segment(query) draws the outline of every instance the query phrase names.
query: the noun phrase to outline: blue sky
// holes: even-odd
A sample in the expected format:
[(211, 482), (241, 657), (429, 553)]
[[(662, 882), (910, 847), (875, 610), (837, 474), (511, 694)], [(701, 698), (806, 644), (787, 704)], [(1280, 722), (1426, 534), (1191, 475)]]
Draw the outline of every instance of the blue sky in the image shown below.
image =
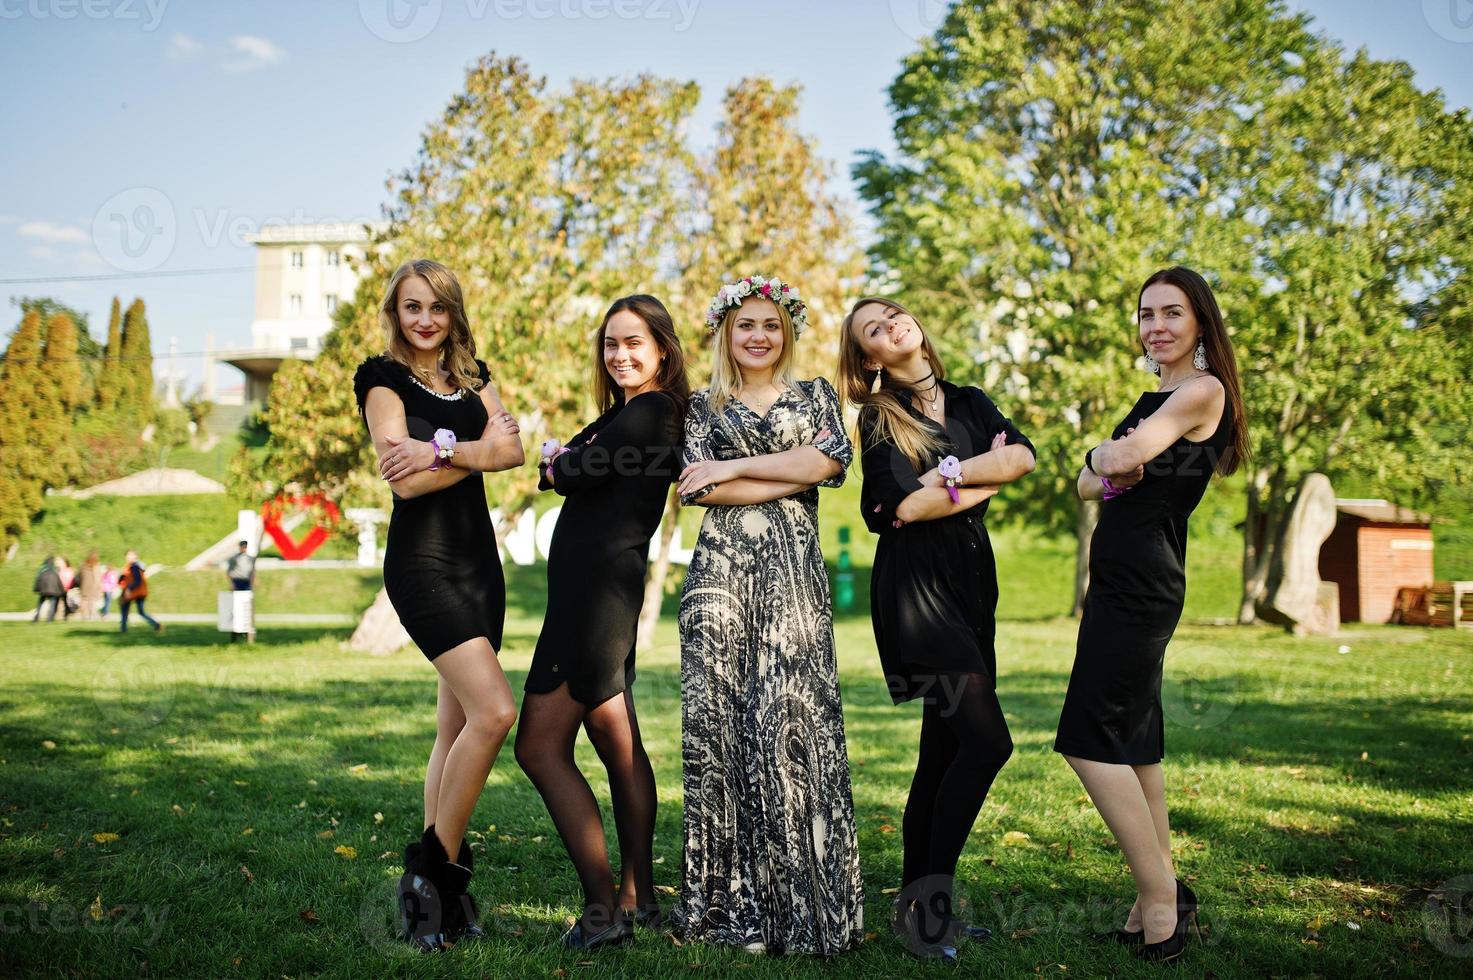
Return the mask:
[[(423, 124), (440, 113), (472, 59), (490, 50), (520, 56), (555, 85), (571, 78), (621, 76), (645, 71), (699, 82), (704, 95), (691, 137), (705, 146), (725, 87), (746, 75), (763, 74), (804, 85), (803, 124), (849, 189), (848, 167), (859, 150), (892, 146), (884, 92), (903, 57), (941, 9), (937, 0), (337, 0), (326, 2), (249, 0), (0, 0), (0, 124), (7, 135), (0, 215), (0, 282), (9, 312), (0, 312), (6, 334), (17, 318), (12, 297), (50, 294), (91, 314), (93, 335), (104, 332), (111, 296), (146, 299), (156, 354), (164, 355), (173, 336), (182, 355), (203, 350), (208, 333), (219, 346), (247, 344), (252, 313), (252, 248), (242, 236), (276, 220), (358, 220), (378, 217), (386, 176), (412, 162)], [(1302, 0), (1290, 4), (1348, 47), (1410, 62), (1423, 88), (1441, 87), (1451, 105), (1473, 105), (1473, 3), (1468, 0)], [(150, 202), (173, 241), (136, 257), (121, 252), (107, 215)], [(200, 377), (200, 358), (183, 356), (177, 364), (192, 386)], [(121, 275), (96, 281), (8, 281), (19, 279)], [(196, 269), (235, 269), (206, 275), (157, 276)], [(221, 385), (239, 380), (231, 369), (220, 368)]]

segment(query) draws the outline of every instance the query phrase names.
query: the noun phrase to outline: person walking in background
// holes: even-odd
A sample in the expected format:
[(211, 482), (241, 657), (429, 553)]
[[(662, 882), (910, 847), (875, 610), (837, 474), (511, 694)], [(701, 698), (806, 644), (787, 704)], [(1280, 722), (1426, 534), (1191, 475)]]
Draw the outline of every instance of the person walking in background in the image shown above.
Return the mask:
[(63, 592), (61, 603), (64, 620), (69, 620), (71, 615), (79, 609), (80, 603), (80, 592), (76, 586), (77, 577), (76, 571), (64, 556), (58, 556), (56, 560), (56, 568)]
[(50, 604), (46, 622), (54, 621), (57, 606), (65, 592), (57, 570), (55, 557), (49, 556), (43, 560), (39, 569), (32, 589), (38, 595), (38, 603), (32, 621), (38, 622), (43, 608)]
[(1076, 483), (1081, 499), (1102, 501), (1089, 550), (1089, 575), (1074, 663), (1053, 747), (1074, 769), (1126, 858), (1138, 892), (1124, 927), (1109, 935), (1146, 959), (1170, 961), (1181, 955), (1199, 903), (1192, 889), (1175, 876), (1162, 771), (1164, 732), (1161, 690), (1164, 655), (1183, 610), (1188, 519), (1215, 473), (1232, 474), (1246, 454), (1248, 443), (1235, 356), (1216, 299), (1200, 274), (1179, 266), (1151, 274), (1138, 293), (1138, 335), (1149, 366), (1161, 378), (1158, 390), (1142, 392), (1106, 441), (1088, 452)]
[(103, 597), (102, 567), (99, 563), (97, 552), (93, 551), (88, 554), (79, 571), (78, 576), (80, 618), (85, 621), (98, 619), (98, 603)]
[(112, 602), (120, 587), (119, 574), (118, 569), (105, 564), (99, 565), (102, 602), (100, 614), (103, 618), (108, 614)]
[(225, 572), (231, 583), (234, 591), (253, 591), (256, 558), (248, 553), (249, 544), (248, 540), (240, 540), (238, 553), (234, 555), (226, 562)]
[(155, 632), (161, 632), (164, 627), (145, 612), (145, 602), (149, 593), (145, 570), (140, 562), (136, 551), (130, 550), (125, 555), (124, 570), (120, 582), (122, 588), (120, 600), (120, 632), (127, 632), (130, 606), (136, 602), (139, 616), (152, 625)]

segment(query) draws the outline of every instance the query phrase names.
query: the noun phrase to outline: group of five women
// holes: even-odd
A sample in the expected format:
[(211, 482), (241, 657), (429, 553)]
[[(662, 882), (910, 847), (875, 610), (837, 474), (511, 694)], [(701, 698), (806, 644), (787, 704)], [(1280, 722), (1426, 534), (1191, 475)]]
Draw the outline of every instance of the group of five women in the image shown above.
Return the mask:
[[(592, 392), (601, 414), (568, 441), (543, 443), (539, 486), (565, 498), (549, 551), (547, 613), (526, 678), (514, 754), (546, 805), (583, 887), (583, 911), (561, 941), (579, 951), (626, 943), (638, 928), (668, 926), (681, 938), (774, 953), (838, 954), (863, 942), (863, 898), (828, 586), (819, 540), (818, 487), (839, 487), (854, 458), (844, 407), (856, 408), (864, 523), (878, 536), (870, 590), (875, 641), (893, 701), (923, 701), (918, 758), (903, 818), (903, 872), (890, 926), (912, 954), (955, 963), (959, 939), (986, 939), (988, 929), (962, 920), (952, 906), (956, 864), (989, 789), (1014, 747), (996, 692), (994, 617), (999, 585), (984, 519), (991, 496), (1035, 467), (1034, 446), (980, 389), (951, 383), (918, 318), (893, 298), (861, 298), (843, 321), (837, 382), (793, 378), (793, 353), (809, 312), (796, 289), (777, 279), (753, 275), (721, 287), (706, 314), (713, 355), (709, 387), (692, 393), (672, 316), (654, 296), (630, 295), (611, 305), (597, 332)], [(483, 934), (468, 886), (475, 866), (465, 830), (493, 763), (519, 714), (499, 661), (506, 593), (480, 474), (524, 465), (522, 435), (475, 350), (458, 281), (442, 264), (422, 259), (403, 264), (388, 282), (380, 312), (388, 350), (359, 366), (354, 388), (394, 501), (384, 561), (384, 585), (404, 627), (439, 673), (436, 738), (425, 776), (423, 835), (406, 847), (399, 925), (415, 948), (435, 951)], [(1153, 960), (1180, 955), (1197, 898), (1173, 873), (1164, 793), (1160, 688), (1163, 653), (1183, 608), (1186, 523), (1213, 472), (1231, 472), (1246, 448), (1236, 366), (1216, 299), (1198, 274), (1177, 266), (1151, 275), (1138, 297), (1139, 338), (1161, 387), (1142, 395), (1108, 440), (1088, 453), (1077, 482), (1082, 498), (1102, 500), (1075, 662), (1055, 744), (1078, 775), (1125, 853), (1138, 896), (1123, 927), (1107, 935)], [(706, 508), (679, 602), (685, 845), (681, 889), (668, 913), (656, 901), (651, 856), (658, 797), (634, 702), (636, 634), (649, 548), (673, 483), (683, 503)], [(573, 758), (581, 726), (608, 772), (621, 863), (616, 882), (595, 797)]]

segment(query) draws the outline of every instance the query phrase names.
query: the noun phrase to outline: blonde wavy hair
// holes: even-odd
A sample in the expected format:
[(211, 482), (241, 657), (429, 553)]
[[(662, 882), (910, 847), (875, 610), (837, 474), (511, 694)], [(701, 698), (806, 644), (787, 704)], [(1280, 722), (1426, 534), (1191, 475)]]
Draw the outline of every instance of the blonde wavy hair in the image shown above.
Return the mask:
[(397, 312), (397, 292), (402, 283), (411, 276), (418, 276), (426, 281), (434, 295), (449, 310), (450, 322), (448, 334), (440, 349), (440, 363), (449, 376), (449, 382), (456, 390), (465, 389), (475, 392), (482, 386), (477, 365), (475, 344), (466, 315), (461, 287), (455, 275), (444, 265), (433, 260), (421, 258), (404, 262), (398, 267), (388, 281), (379, 309), (379, 324), (384, 333), (386, 354), (393, 360), (403, 365), (415, 376), (432, 387), (434, 379), (428, 370), (419, 367), (414, 358), (412, 346), (403, 335)]
[(876, 438), (893, 443), (912, 463), (918, 472), (927, 471), (942, 448), (941, 438), (908, 410), (916, 387), (886, 375), (878, 391), (872, 391), (878, 372), (864, 367), (866, 356), (854, 331), (856, 313), (865, 306), (876, 303), (886, 309), (910, 316), (923, 334), (923, 350), (937, 383), (946, 377), (944, 367), (919, 319), (899, 302), (887, 297), (862, 297), (854, 303), (842, 323), (838, 369), (838, 392), (842, 405), (854, 405), (858, 410), (861, 442), (864, 428), (873, 424)]
[[(720, 411), (735, 394), (742, 382), (740, 368), (732, 351), (731, 337), (735, 322), (740, 317), (741, 305), (727, 311), (714, 333), (713, 363), (708, 393), (708, 399), (712, 411)], [(798, 339), (791, 316), (783, 304), (773, 303), (777, 310), (784, 340), (783, 347), (774, 370), (773, 380), (790, 387), (794, 386), (793, 365), (793, 352)]]

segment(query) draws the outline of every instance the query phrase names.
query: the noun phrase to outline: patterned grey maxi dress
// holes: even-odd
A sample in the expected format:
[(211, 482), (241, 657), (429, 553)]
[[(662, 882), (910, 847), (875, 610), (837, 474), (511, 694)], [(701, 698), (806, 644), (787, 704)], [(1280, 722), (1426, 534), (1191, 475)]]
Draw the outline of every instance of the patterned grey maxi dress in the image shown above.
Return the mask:
[[(682, 670), (684, 822), (683, 886), (673, 914), (673, 929), (685, 939), (740, 946), (762, 945), (770, 952), (834, 955), (863, 941), (863, 897), (833, 636), (829, 585), (818, 536), (816, 487), (790, 497), (755, 505), (709, 507), (685, 579), (679, 610)], [(832, 433), (815, 446), (847, 468), (853, 454), (833, 387), (822, 378), (787, 389), (762, 417), (735, 397), (714, 413), (704, 390), (691, 397), (685, 421), (684, 463), (772, 454), (811, 443), (822, 428)], [(845, 477), (842, 472), (819, 485), (838, 487)]]

